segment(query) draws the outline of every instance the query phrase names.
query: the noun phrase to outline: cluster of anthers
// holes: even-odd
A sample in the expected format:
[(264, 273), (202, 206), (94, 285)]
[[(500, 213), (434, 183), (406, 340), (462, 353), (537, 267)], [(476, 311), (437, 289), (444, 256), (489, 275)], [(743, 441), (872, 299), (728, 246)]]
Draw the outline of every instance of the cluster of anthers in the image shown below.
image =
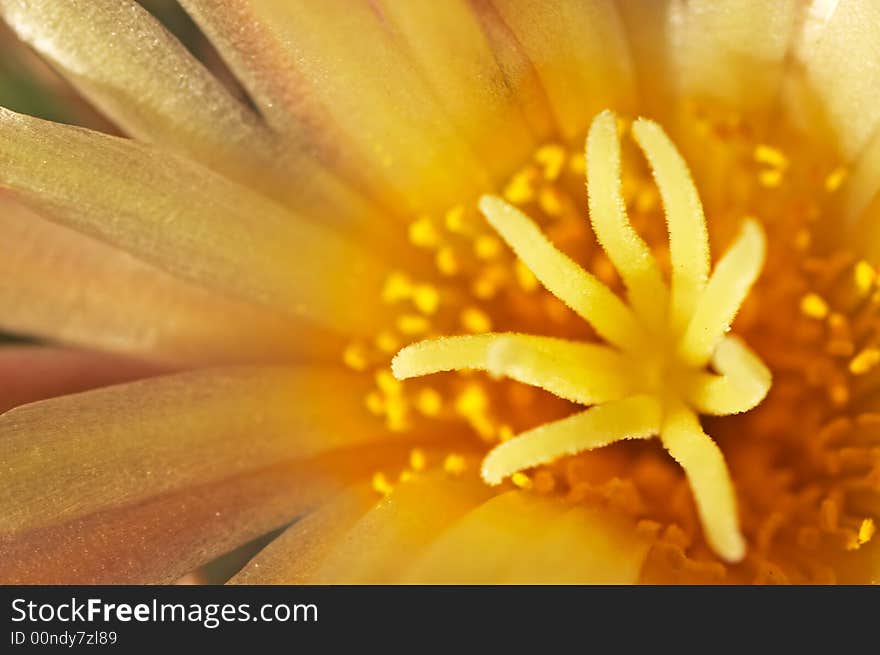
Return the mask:
[(771, 385), (771, 372), (739, 338), (728, 334), (731, 323), (761, 270), (765, 255), (765, 236), (758, 222), (746, 219), (737, 238), (711, 272), (707, 228), (700, 199), (685, 162), (661, 128), (651, 120), (637, 119), (631, 130), (651, 167), (664, 205), (669, 235), (671, 273), (668, 285), (652, 252), (630, 223), (622, 195), (620, 145), (615, 115), (605, 110), (593, 120), (586, 143), (587, 182), (591, 228), (626, 286), (627, 303), (557, 248), (529, 217), (497, 196), (482, 196), (478, 205), (490, 224), (550, 292), (590, 324), (606, 344), (516, 333), (492, 333), (428, 339), (403, 348), (393, 360), (392, 371), (399, 380), (450, 370), (479, 370), (541, 388), (588, 409), (519, 434), (490, 450), (482, 464), (482, 478), (494, 486), (515, 473), (624, 439), (645, 439), (657, 435), (672, 457), (683, 467), (692, 489), (707, 542), (728, 563), (742, 560), (747, 546), (740, 531), (733, 485), (722, 452), (701, 427), (699, 414), (721, 416), (745, 412), (762, 402)]

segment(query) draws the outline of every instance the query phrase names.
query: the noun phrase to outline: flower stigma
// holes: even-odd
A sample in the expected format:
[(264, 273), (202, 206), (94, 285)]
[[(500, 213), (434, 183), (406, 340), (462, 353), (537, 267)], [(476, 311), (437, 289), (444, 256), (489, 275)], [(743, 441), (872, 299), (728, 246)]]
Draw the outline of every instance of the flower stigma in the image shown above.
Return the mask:
[(482, 370), (532, 385), (591, 408), (520, 434), (492, 449), (482, 463), (481, 476), (491, 486), (531, 468), (626, 439), (641, 439), (659, 435), (663, 445), (687, 473), (708, 542), (724, 560), (737, 563), (745, 555), (745, 543), (739, 529), (733, 486), (721, 451), (700, 426), (698, 414), (727, 415), (747, 411), (762, 401), (770, 387), (771, 373), (742, 341), (727, 334), (730, 324), (761, 269), (765, 250), (764, 233), (758, 222), (746, 220), (737, 239), (709, 275), (709, 240), (700, 200), (685, 163), (661, 128), (654, 122), (638, 119), (631, 130), (653, 169), (666, 212), (672, 269), (671, 284), (666, 285), (654, 256), (628, 220), (621, 190), (621, 156), (616, 118), (608, 110), (595, 117), (586, 142), (587, 181), (591, 224), (597, 239), (625, 283), (628, 303), (555, 247), (528, 216), (498, 196), (484, 195), (478, 205), (488, 221), (545, 288), (590, 324), (605, 344), (513, 333), (492, 333), (424, 340), (402, 349), (393, 360), (392, 371), (398, 380), (450, 370)]

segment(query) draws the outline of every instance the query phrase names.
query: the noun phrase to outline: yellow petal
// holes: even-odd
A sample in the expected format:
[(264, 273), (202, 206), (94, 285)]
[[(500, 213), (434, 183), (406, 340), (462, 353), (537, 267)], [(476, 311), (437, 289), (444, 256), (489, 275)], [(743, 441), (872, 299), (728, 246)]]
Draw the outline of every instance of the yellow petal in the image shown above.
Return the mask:
[(239, 298), (269, 304), (291, 315), (303, 317), (340, 330), (363, 330), (375, 316), (370, 284), (378, 291), (381, 278), (379, 265), (365, 253), (324, 227), (300, 220), (269, 201), (201, 167), (146, 146), (73, 127), (54, 124), (0, 109), (0, 147), (5, 152), (0, 164), (0, 184), (11, 189), (52, 218), (123, 249), (177, 275)]
[(573, 140), (583, 136), (592, 117), (607, 106), (620, 111), (633, 110), (634, 91), (631, 62), (621, 21), (614, 3), (603, 0), (584, 2), (577, 0), (547, 0), (540, 2), (525, 0), (502, 0), (493, 3), (540, 76), (561, 133), (566, 140)]
[(538, 583), (628, 584), (637, 581), (647, 548), (631, 529), (627, 530), (616, 520), (599, 511), (583, 510), (572, 512), (563, 502), (513, 491), (495, 497), (470, 513), (448, 530), (416, 560), (403, 579), (407, 582), (426, 584), (463, 584)]
[(129, 134), (186, 155), (247, 184), (260, 188), (297, 209), (331, 221), (365, 220), (369, 209), (348, 189), (332, 177), (301, 149), (279, 147), (278, 137), (265, 126), (259, 116), (234, 97), (193, 56), (146, 11), (130, 0), (109, 3), (1, 0), (0, 12), (20, 37), (36, 49), (86, 97)]
[(259, 553), (238, 573), (230, 580), (230, 584), (302, 584), (312, 578), (329, 551), (360, 517), (364, 515), (376, 502), (376, 493), (367, 485), (346, 490), (295, 523)]
[(880, 6), (872, 0), (844, 0), (837, 2), (814, 2), (809, 7), (794, 54), (794, 61), (784, 94), (785, 104), (791, 119), (804, 129), (815, 134), (824, 127), (830, 131), (830, 144), (848, 161), (857, 155), (880, 125), (880, 68), (876, 64), (880, 56)]
[(484, 370), (495, 376), (505, 376), (524, 383), (540, 387), (560, 397), (583, 404), (589, 404), (622, 398), (628, 391), (628, 367), (619, 354), (604, 346), (547, 337), (518, 334), (486, 334), (442, 338), (420, 342), (406, 347), (396, 355), (392, 363), (392, 369), (398, 380), (451, 370)]
[(433, 541), (444, 529), (466, 513), (483, 502), (491, 493), (486, 486), (473, 477), (450, 477), (441, 470), (416, 477), (395, 487), (391, 493), (366, 514), (338, 541), (318, 568), (306, 581), (311, 584), (380, 584), (398, 581), (400, 573), (422, 548)]
[(758, 0), (698, 0), (675, 4), (668, 23), (673, 62), (679, 92), (682, 97), (717, 100), (746, 113), (758, 112), (767, 113), (776, 102), (781, 81), (787, 65), (786, 57), (792, 46), (796, 28), (803, 12), (801, 3), (796, 0), (777, 0), (773, 2)]
[(691, 410), (681, 407), (667, 410), (660, 437), (664, 446), (685, 471), (694, 496), (706, 538), (713, 550), (728, 562), (738, 562), (745, 556), (746, 544), (739, 529), (735, 493), (723, 455), (714, 441), (704, 433), (696, 416)]
[[(49, 222), (0, 195), (0, 251), (6, 254), (0, 258), (0, 326), (7, 331), (108, 351), (123, 353), (176, 366), (200, 364), (264, 361), (273, 363), (309, 352), (334, 357), (339, 348), (326, 336), (266, 309), (222, 297), (166, 274), (123, 252), (64, 227)], [(301, 338), (290, 338), (295, 331)]]
[(466, 0), (447, 0), (440, 2), (401, 0), (382, 0), (380, 10), (392, 29), (399, 32), (403, 43), (454, 123), (468, 141), (495, 179), (500, 180), (510, 175), (529, 155), (538, 144), (519, 108), (516, 93), (499, 67), (494, 53), (473, 9)]
[(383, 438), (380, 429), (369, 430), (369, 417), (360, 400), (364, 391), (355, 377), (334, 370), (317, 368), (244, 367), (217, 369), (160, 377), (43, 401), (11, 410), (0, 418), (0, 464), (5, 492), (0, 496), (0, 534), (17, 533), (195, 485), (207, 483), (288, 460), (308, 458), (332, 450)]
[(528, 216), (499, 198), (492, 196), (482, 196), (479, 206), (489, 222), (545, 287), (574, 311), (592, 325), (600, 336), (612, 344), (623, 347), (639, 343), (642, 330), (631, 310), (612, 292), (603, 284), (560, 251), (545, 237), (541, 230)]
[(371, 6), (364, 3), (291, 3), (283, 0), (219, 3), (202, 0), (185, 0), (184, 5), (216, 40), (274, 128), (283, 134), (296, 132), (328, 143), (317, 145), (318, 153), (345, 176), (367, 190), (388, 207), (410, 211), (448, 206), (455, 199), (474, 195), (489, 182), (485, 171), (405, 52), (395, 41)]
[(550, 463), (562, 457), (601, 447), (620, 440), (651, 437), (658, 433), (661, 425), (661, 407), (659, 401), (649, 396), (634, 396), (621, 400), (605, 403), (557, 421), (541, 425), (502, 443), (489, 452), (482, 464), (482, 475), (488, 484), (498, 484), (506, 477), (516, 472), (542, 464)]

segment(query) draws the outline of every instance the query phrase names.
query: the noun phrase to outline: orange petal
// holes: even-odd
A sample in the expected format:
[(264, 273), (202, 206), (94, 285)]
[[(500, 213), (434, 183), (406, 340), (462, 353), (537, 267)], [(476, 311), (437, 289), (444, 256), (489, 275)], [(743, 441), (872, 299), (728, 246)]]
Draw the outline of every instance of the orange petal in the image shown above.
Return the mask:
[(381, 465), (403, 466), (409, 448), (398, 445), (371, 445), (299, 462), (284, 464), (172, 492), (124, 506), (110, 508), (76, 519), (9, 537), (0, 537), (0, 558), (4, 563), (0, 575), (0, 583), (11, 584), (144, 584), (169, 583), (216, 557), (290, 521), (308, 508), (324, 501)]
[(0, 327), (8, 331), (128, 355), (175, 366), (262, 361), (273, 363), (309, 352), (336, 357), (340, 348), (329, 337), (262, 308), (216, 295), (154, 268), (125, 253), (59, 225), (51, 223), (0, 194), (0, 287)]
[(366, 389), (356, 377), (341, 370), (315, 367), (233, 367), (170, 375), (38, 402), (11, 410), (0, 417), (0, 470), (4, 470), (4, 493), (0, 495), (0, 534), (13, 534), (71, 520), (84, 515), (242, 474), (287, 460), (300, 460), (342, 448), (384, 439), (385, 434), (365, 410), (362, 399)]
[(34, 401), (124, 382), (157, 374), (161, 370), (145, 363), (104, 353), (50, 347), (9, 345), (0, 348), (0, 412)]
[(366, 252), (325, 227), (298, 219), (277, 205), (201, 167), (151, 147), (73, 127), (54, 124), (0, 109), (0, 147), (5, 152), (0, 164), (0, 185), (8, 187), (53, 219), (123, 249), (174, 274), (243, 299), (268, 304), (284, 312), (343, 330), (363, 330), (375, 318), (372, 290), (378, 292), (382, 269)]

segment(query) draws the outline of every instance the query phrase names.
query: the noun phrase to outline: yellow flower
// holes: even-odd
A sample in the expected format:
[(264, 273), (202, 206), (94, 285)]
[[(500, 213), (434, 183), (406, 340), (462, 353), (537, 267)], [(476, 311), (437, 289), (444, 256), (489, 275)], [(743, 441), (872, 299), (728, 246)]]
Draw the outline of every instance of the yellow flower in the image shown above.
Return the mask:
[(0, 110), (0, 327), (47, 343), (0, 350), (0, 463), (0, 554), (3, 582), (168, 582), (278, 528), (289, 526), (235, 575), (235, 582), (872, 582), (878, 571), (880, 315), (875, 265), (880, 251), (880, 7), (866, 0), (824, 2), (430, 1), (382, 0), (373, 3), (180, 0), (218, 54), (197, 59), (135, 2), (0, 0), (0, 13), (11, 28), (130, 139)]

